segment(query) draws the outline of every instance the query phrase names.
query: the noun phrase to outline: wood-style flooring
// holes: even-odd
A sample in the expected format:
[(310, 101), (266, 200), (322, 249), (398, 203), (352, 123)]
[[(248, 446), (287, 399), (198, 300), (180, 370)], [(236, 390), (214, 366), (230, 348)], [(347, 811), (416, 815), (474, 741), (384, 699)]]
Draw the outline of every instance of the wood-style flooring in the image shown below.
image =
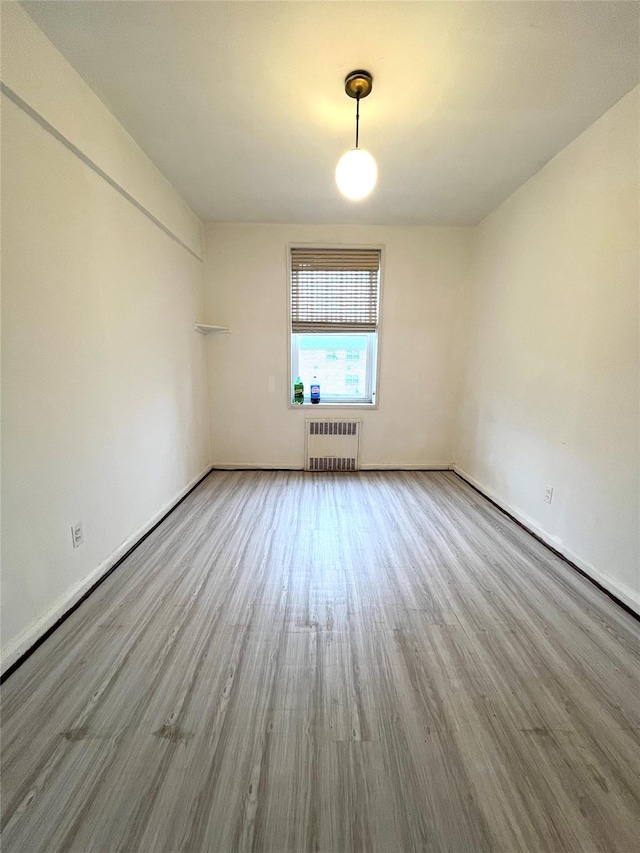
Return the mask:
[(4, 684), (2, 702), (2, 853), (135, 853), (230, 853), (234, 851), (325, 853), (424, 851), (527, 853), (631, 853), (640, 849), (640, 675), (638, 622), (453, 474), (420, 472), (339, 474), (213, 472)]

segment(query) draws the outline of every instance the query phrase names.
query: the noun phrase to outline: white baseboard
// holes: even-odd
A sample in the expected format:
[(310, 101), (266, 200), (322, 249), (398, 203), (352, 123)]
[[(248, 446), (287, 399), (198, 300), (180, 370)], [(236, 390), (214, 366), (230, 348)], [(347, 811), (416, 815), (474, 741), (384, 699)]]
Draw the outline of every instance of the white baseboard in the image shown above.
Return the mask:
[(194, 478), (171, 500), (167, 503), (150, 519), (127, 538), (107, 559), (102, 562), (78, 583), (59, 597), (47, 611), (33, 622), (11, 642), (7, 646), (2, 652), (0, 670), (3, 674), (26, 652), (63, 616), (69, 611), (80, 598), (105, 574), (195, 486), (195, 484), (210, 472), (212, 465), (208, 465)]
[(382, 471), (409, 471), (450, 470), (453, 464), (449, 462), (435, 462), (413, 463), (401, 462), (399, 463), (369, 463), (360, 465), (360, 470), (367, 471), (373, 471), (377, 470)]
[(640, 597), (630, 588), (613, 578), (593, 564), (583, 558), (569, 547), (563, 540), (546, 532), (534, 519), (517, 507), (511, 504), (457, 465), (453, 464), (452, 470), (520, 522), (550, 547), (557, 551), (587, 575), (607, 590), (637, 614), (640, 615)]
[[(359, 469), (363, 471), (388, 470), (451, 470), (453, 466), (451, 462), (440, 462), (410, 463), (402, 462), (400, 463), (370, 463), (361, 465)], [(304, 470), (303, 465), (286, 465), (274, 463), (228, 463), (212, 463), (212, 469), (225, 470)]]
[(258, 463), (236, 462), (227, 463), (229, 462), (219, 463), (213, 462), (211, 465), (212, 470), (303, 470), (303, 465), (291, 465), (276, 463), (266, 463), (262, 462)]

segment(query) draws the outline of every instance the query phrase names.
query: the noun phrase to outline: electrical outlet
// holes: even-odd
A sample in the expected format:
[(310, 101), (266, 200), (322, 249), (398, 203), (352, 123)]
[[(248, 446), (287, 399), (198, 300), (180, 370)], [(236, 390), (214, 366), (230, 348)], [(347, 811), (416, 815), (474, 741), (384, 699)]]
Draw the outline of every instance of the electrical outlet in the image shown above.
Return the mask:
[(549, 504), (552, 502), (553, 494), (553, 487), (545, 483), (544, 492), (544, 501)]
[(84, 544), (84, 537), (82, 525), (82, 522), (78, 522), (78, 523), (72, 526), (71, 531), (73, 547), (77, 548)]

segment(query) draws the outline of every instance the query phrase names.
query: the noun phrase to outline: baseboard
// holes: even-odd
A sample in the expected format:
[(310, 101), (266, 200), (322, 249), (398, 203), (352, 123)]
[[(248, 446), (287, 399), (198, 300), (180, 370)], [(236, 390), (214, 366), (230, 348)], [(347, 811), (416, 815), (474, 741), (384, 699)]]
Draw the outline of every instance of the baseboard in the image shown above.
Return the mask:
[[(400, 463), (369, 463), (360, 465), (359, 470), (365, 471), (388, 470), (451, 470), (453, 466), (451, 462), (440, 462), (410, 463), (402, 462)], [(286, 465), (274, 463), (212, 463), (212, 470), (304, 470), (303, 465)]]
[(546, 545), (576, 567), (581, 572), (619, 601), (636, 615), (640, 617), (640, 598), (632, 589), (612, 578), (593, 564), (584, 559), (559, 538), (549, 534), (532, 518), (518, 507), (511, 504), (504, 499), (459, 466), (454, 464), (451, 468), (455, 473), (494, 503), (501, 509), (517, 521)]
[(77, 584), (56, 600), (50, 608), (12, 641), (2, 653), (0, 669), (3, 678), (8, 675), (22, 659), (27, 657), (72, 611), (133, 549), (177, 506), (196, 485), (210, 473), (212, 465), (208, 465), (171, 500), (167, 503), (150, 519), (132, 534), (105, 560), (101, 563)]
[(360, 465), (360, 470), (365, 471), (431, 471), (450, 470), (453, 464), (449, 462), (436, 462), (414, 463), (400, 462), (398, 463), (369, 463)]
[(285, 465), (277, 463), (249, 463), (245, 462), (217, 463), (215, 462), (211, 464), (211, 470), (303, 470), (303, 465)]

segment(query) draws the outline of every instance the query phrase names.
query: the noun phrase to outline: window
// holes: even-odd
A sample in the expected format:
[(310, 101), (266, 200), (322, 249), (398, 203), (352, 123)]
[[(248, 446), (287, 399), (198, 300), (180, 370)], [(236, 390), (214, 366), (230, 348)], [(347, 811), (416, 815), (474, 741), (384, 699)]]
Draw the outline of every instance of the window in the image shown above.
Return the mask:
[(305, 402), (309, 402), (310, 385), (315, 379), (320, 385), (321, 403), (374, 403), (376, 396), (376, 375), (380, 262), (380, 249), (323, 249), (293, 248), (291, 254), (291, 399), (295, 377), (300, 376), (304, 384)]

